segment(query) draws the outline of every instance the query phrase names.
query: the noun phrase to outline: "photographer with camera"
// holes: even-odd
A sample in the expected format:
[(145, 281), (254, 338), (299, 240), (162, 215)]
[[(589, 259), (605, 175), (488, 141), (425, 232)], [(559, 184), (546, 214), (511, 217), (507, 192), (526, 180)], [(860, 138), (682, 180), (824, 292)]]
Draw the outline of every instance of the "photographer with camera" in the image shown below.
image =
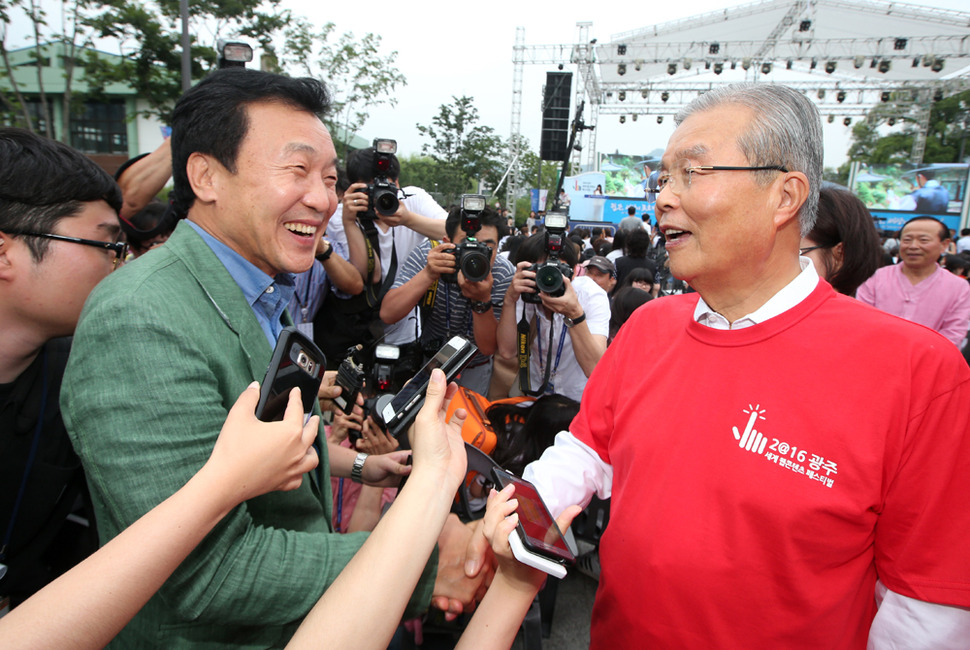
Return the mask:
[(479, 351), (463, 371), (458, 383), (483, 395), (488, 394), (492, 365), (492, 355), (496, 349), (497, 320), (501, 313), (502, 299), (516, 270), (509, 261), (497, 255), (498, 241), (507, 234), (506, 220), (487, 206), (483, 195), (462, 195), (462, 206), (452, 210), (446, 221), (447, 236), (442, 244), (433, 247), (429, 241), (423, 242), (410, 253), (381, 306), (381, 318), (386, 323), (398, 322), (419, 304), (430, 305), (430, 315), (424, 325), (420, 339), (426, 357), (433, 355), (449, 337), (456, 334), (474, 340)]
[(446, 213), (424, 189), (411, 186), (400, 189), (399, 184), (400, 164), (395, 154), (396, 144), (393, 140), (375, 139), (373, 147), (351, 152), (347, 161), (347, 174), (351, 184), (343, 198), (341, 219), (329, 223), (328, 235), (334, 243), (346, 243), (351, 261), (364, 278), (365, 288), (359, 304), (335, 305), (331, 312), (335, 312), (325, 326), (345, 335), (340, 341), (341, 352), (354, 343), (370, 344), (380, 339), (385, 343), (402, 347), (400, 361), (395, 367), (394, 382), (407, 380), (420, 365), (421, 353), (417, 341), (420, 334), (420, 324), (416, 308), (391, 325), (382, 328), (379, 317), (381, 301), (393, 283), (400, 267), (414, 248), (429, 238), (439, 240), (444, 239)]
[[(610, 315), (609, 301), (606, 292), (586, 275), (571, 280), (578, 257), (578, 248), (564, 237), (566, 222), (565, 215), (551, 213), (546, 216), (546, 231), (530, 237), (519, 248), (516, 272), (504, 298), (504, 309), (498, 324), (498, 352), (500, 357), (507, 360), (515, 359), (520, 350), (528, 350), (528, 360), (520, 359), (520, 368), (528, 367), (528, 378), (520, 369), (520, 384), (523, 394), (560, 394), (579, 401), (589, 376), (606, 349)], [(519, 345), (519, 337), (529, 337), (529, 345)]]

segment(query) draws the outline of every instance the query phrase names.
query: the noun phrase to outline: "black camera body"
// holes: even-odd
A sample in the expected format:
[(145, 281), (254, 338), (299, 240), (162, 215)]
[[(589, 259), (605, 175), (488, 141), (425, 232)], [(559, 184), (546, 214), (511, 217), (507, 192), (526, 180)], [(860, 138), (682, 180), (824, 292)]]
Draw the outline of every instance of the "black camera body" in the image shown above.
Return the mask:
[(379, 216), (391, 216), (397, 212), (400, 204), (399, 189), (396, 184), (389, 180), (387, 174), (391, 167), (391, 157), (395, 154), (397, 149), (395, 140), (378, 138), (374, 140), (375, 159), (371, 183), (364, 189), (368, 199), (368, 209), (358, 214), (358, 219), (373, 221)]
[(541, 263), (532, 264), (527, 270), (534, 272), (537, 291), (533, 293), (524, 293), (521, 297), (524, 302), (536, 304), (541, 303), (540, 292), (555, 297), (563, 296), (565, 290), (564, 278), (573, 279), (573, 268), (568, 264), (562, 261), (560, 257), (565, 240), (565, 231), (569, 220), (564, 213), (548, 213), (545, 220), (547, 260)]
[(483, 280), (490, 274), (492, 251), (488, 246), (476, 240), (475, 236), (482, 228), (480, 217), (486, 206), (486, 197), (482, 195), (467, 195), (462, 195), (461, 204), (462, 214), (461, 229), (466, 233), (466, 239), (448, 252), (455, 255), (456, 269), (455, 273), (442, 277), (447, 282), (456, 282), (458, 270), (463, 273), (467, 281), (476, 282)]

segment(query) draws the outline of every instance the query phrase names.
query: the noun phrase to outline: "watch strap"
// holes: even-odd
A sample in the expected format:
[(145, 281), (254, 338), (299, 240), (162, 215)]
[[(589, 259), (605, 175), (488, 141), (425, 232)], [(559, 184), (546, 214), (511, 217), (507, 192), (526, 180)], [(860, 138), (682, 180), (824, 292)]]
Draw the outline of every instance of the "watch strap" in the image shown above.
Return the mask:
[(474, 313), (483, 314), (487, 312), (494, 307), (491, 302), (481, 301), (471, 301), (471, 308)]
[(585, 311), (582, 314), (574, 319), (571, 319), (567, 317), (564, 317), (564, 322), (567, 328), (571, 328), (583, 322), (586, 318)]
[(362, 473), (365, 461), (369, 454), (363, 452), (359, 452), (354, 460), (351, 472), (351, 479), (357, 483), (362, 483)]

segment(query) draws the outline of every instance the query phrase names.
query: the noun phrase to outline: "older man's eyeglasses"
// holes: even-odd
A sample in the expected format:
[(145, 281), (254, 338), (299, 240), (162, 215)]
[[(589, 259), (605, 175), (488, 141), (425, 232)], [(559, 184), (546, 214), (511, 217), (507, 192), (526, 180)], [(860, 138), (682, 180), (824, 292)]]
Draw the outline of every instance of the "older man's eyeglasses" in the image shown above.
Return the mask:
[(129, 246), (127, 242), (107, 242), (96, 240), (92, 240), (50, 233), (39, 233), (11, 230), (8, 234), (23, 236), (36, 237), (68, 242), (88, 246), (95, 247), (110, 251), (113, 255), (113, 269), (123, 262), (127, 254)]
[(778, 165), (756, 166), (707, 166), (686, 164), (676, 166), (669, 170), (663, 170), (658, 175), (656, 192), (658, 193), (668, 186), (673, 190), (690, 188), (693, 175), (696, 172), (723, 171), (778, 171), (786, 173), (789, 171), (786, 167)]

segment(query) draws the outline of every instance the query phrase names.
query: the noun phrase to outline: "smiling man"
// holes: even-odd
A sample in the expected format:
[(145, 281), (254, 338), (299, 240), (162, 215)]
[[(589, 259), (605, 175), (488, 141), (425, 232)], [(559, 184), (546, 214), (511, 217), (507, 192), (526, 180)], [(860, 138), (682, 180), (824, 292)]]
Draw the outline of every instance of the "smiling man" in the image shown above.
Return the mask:
[[(63, 407), (68, 431), (87, 472), (103, 542), (111, 538), (178, 489), (206, 462), (231, 405), (251, 381), (262, 379), (285, 321), (284, 310), (293, 290), (293, 274), (310, 268), (326, 223), (336, 208), (336, 156), (331, 137), (320, 118), (330, 102), (321, 82), (235, 68), (214, 73), (182, 96), (174, 111), (172, 146), (175, 203), (186, 215), (164, 247), (131, 263), (93, 294), (83, 314), (65, 380)], [(322, 446), (320, 469), (293, 492), (268, 494), (248, 501), (230, 512), (114, 642), (119, 647), (274, 647), (282, 645), (363, 542), (362, 535), (336, 535), (331, 528), (330, 475), (350, 477), (356, 454)], [(359, 469), (365, 482), (379, 482), (397, 469), (383, 457), (369, 457)], [(412, 602), (422, 610), (430, 602), (434, 577), (429, 569), (419, 585)]]
[(800, 238), (813, 224), (821, 178), (822, 140), (819, 112), (802, 93), (773, 83), (724, 86), (706, 92), (682, 110), (662, 160), (656, 211), (674, 274), (699, 292), (649, 302), (631, 317), (595, 368), (583, 394), (580, 414), (540, 459), (524, 470), (556, 514), (571, 504), (611, 497), (611, 519), (600, 545), (601, 577), (592, 616), (591, 647), (772, 648), (961, 647), (970, 633), (970, 557), (964, 550), (970, 514), (963, 501), (970, 488), (970, 411), (951, 407), (970, 401), (970, 373), (960, 355), (936, 334), (837, 294), (798, 253)]
[(856, 297), (861, 301), (887, 312), (936, 330), (956, 345), (960, 345), (966, 336), (970, 322), (970, 284), (945, 270), (939, 263), (950, 241), (949, 229), (937, 219), (929, 216), (919, 216), (908, 221), (901, 230), (899, 252), (901, 263), (881, 268), (858, 288)]

